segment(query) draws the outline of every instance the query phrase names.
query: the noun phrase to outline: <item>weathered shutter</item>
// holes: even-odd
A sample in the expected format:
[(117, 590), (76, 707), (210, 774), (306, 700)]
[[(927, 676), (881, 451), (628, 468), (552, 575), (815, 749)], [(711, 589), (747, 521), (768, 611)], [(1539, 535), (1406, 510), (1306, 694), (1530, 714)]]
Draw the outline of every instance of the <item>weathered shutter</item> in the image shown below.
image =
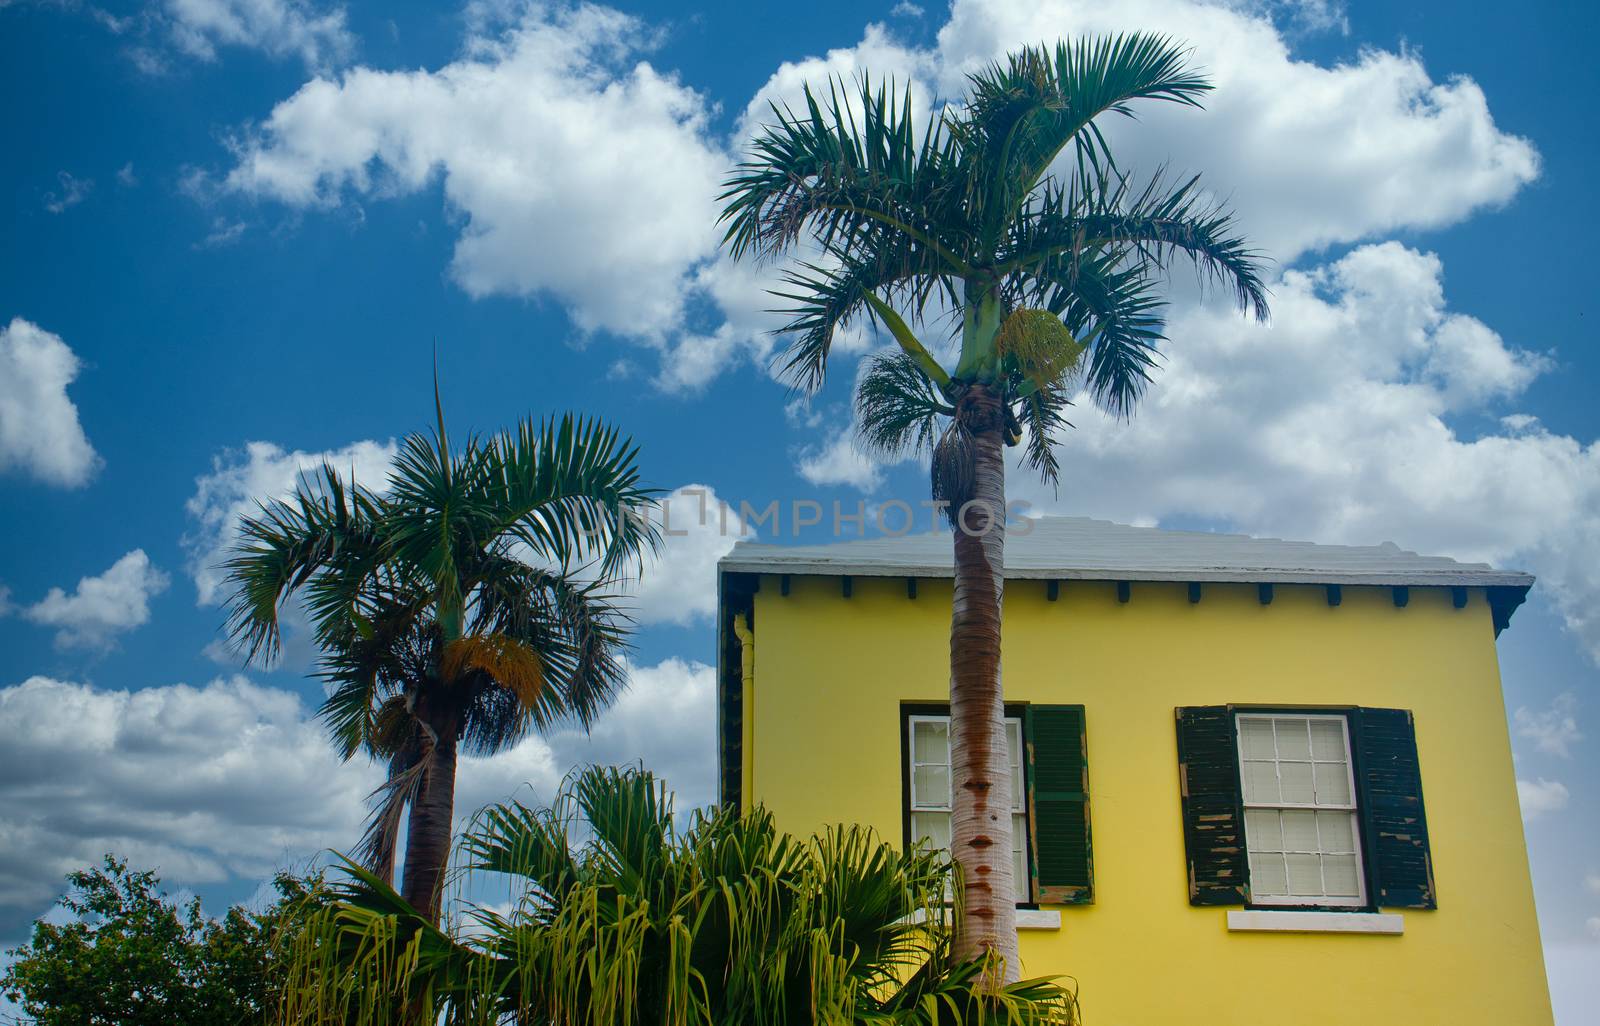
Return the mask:
[(1031, 787), (1030, 805), (1038, 902), (1044, 903), (1088, 903), (1093, 901), (1093, 884), (1084, 706), (1030, 705), (1027, 710), (1025, 723)]
[(1188, 868), (1189, 898), (1191, 905), (1241, 905), (1248, 900), (1248, 855), (1244, 837), (1240, 777), (1234, 718), (1228, 706), (1181, 707), (1176, 710), (1178, 750), (1184, 836)]
[(1431, 909), (1437, 908), (1413, 719), (1410, 710), (1362, 708), (1352, 712), (1356, 772), (1367, 870), (1376, 906)]

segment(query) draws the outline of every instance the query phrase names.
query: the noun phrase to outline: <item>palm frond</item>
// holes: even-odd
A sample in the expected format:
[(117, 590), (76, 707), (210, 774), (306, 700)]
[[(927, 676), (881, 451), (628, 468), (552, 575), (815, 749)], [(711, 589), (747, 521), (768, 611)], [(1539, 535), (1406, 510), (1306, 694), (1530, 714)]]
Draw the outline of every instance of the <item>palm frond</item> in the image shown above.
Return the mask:
[(966, 268), (959, 256), (965, 242), (948, 231), (961, 222), (927, 216), (935, 209), (949, 209), (960, 200), (959, 183), (946, 171), (950, 147), (937, 118), (925, 118), (920, 143), (908, 85), (897, 97), (892, 84), (876, 88), (864, 75), (853, 92), (843, 81), (831, 80), (826, 99), (804, 87), (804, 113), (772, 106), (773, 120), (752, 143), (750, 156), (725, 179), (721, 220), (727, 224), (724, 242), (736, 259), (748, 253), (771, 258), (791, 248), (804, 234), (814, 237), (824, 249), (838, 248), (835, 241), (851, 238), (862, 251), (896, 247), (913, 240), (938, 254), (950, 272), (959, 273)]
[(866, 450), (887, 458), (895, 458), (908, 451), (931, 452), (935, 443), (937, 426), (941, 418), (954, 417), (955, 410), (923, 371), (915, 358), (902, 352), (872, 356), (857, 386), (855, 401), (856, 426), (859, 437)]
[(1136, 101), (1166, 101), (1194, 107), (1211, 86), (1203, 76), (1187, 67), (1185, 50), (1168, 37), (1138, 33), (1058, 43), (1053, 52), (1045, 46), (1024, 48), (970, 76), (970, 101), (952, 130), (974, 158), (981, 184), (974, 192), (991, 243), (1066, 147), (1076, 146), (1080, 163), (1111, 165), (1113, 156), (1095, 120), (1108, 113), (1132, 118)]
[(672, 827), (670, 795), (643, 770), (594, 767), (569, 779), (548, 808), (509, 804), (481, 812), (461, 844), (468, 871), (524, 887), (507, 912), (469, 907), (457, 932), (437, 931), (417, 917), (383, 880), (351, 863), (296, 940), (285, 1025), (392, 1026), (426, 1020), (473, 1026), (513, 1022), (590, 1026), (665, 1022), (688, 1026), (748, 1023), (758, 1026), (819, 1022), (876, 1026), (969, 1026), (976, 1023), (1074, 1026), (1078, 1018), (1072, 994), (1048, 981), (1032, 980), (991, 992), (984, 979), (993, 967), (981, 961), (951, 962), (945, 896), (953, 881), (949, 860), (926, 849), (904, 853), (863, 827), (835, 827), (804, 841), (778, 831), (766, 809), (698, 811), (681, 833)]
[(638, 447), (621, 432), (596, 420), (566, 414), (558, 420), (523, 420), (514, 431), (503, 432), (485, 450), (485, 504), (490, 514), (490, 537), (514, 537), (564, 567), (589, 553), (598, 556), (602, 573), (613, 574), (656, 548), (660, 537), (648, 515), (655, 490), (644, 487), (637, 463)]

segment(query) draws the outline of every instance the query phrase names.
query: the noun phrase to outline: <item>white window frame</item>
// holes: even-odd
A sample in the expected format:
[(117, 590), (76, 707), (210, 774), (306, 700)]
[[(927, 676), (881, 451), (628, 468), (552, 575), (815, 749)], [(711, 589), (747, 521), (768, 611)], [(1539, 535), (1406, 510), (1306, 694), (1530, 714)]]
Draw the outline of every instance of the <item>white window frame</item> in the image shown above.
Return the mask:
[[(1241, 802), (1244, 809), (1323, 811), (1341, 811), (1351, 814), (1355, 868), (1358, 894), (1354, 896), (1321, 896), (1313, 899), (1302, 895), (1263, 896), (1257, 893), (1252, 879), (1250, 904), (1295, 908), (1368, 908), (1367, 886), (1363, 853), (1363, 837), (1359, 803), (1360, 799), (1354, 775), (1354, 755), (1348, 714), (1336, 712), (1264, 711), (1239, 711), (1234, 717)], [(1280, 719), (1337, 721), (1342, 728), (1349, 803), (1306, 803), (1249, 801), (1245, 795), (1245, 771), (1246, 758), (1242, 724), (1248, 719), (1274, 721)], [(1274, 766), (1279, 775), (1281, 796), (1281, 758), (1277, 750), (1277, 731), (1274, 725)], [(1251, 853), (1248, 823), (1240, 823), (1244, 833), (1247, 863)], [(1316, 759), (1313, 749), (1310, 759), (1314, 787)]]
[[(947, 714), (931, 714), (920, 713), (905, 715), (906, 789), (903, 797), (908, 845), (919, 841), (913, 833), (914, 816), (918, 813), (952, 813), (951, 804), (920, 803), (916, 791), (916, 770), (918, 766), (941, 765), (936, 763), (919, 763), (916, 758), (916, 724), (921, 723), (939, 723), (949, 727), (951, 717)], [(1021, 849), (1026, 877), (1015, 881), (1019, 904), (1031, 904), (1033, 900), (1032, 803), (1027, 799), (1031, 783), (1028, 772), (1026, 727), (1023, 716), (1008, 716), (1004, 717), (1008, 730), (1011, 724), (1016, 724), (1019, 744), (1018, 754), (1024, 791), (1018, 808), (1018, 796), (1013, 795), (1012, 817), (1021, 817), (1024, 827)], [(953, 792), (953, 761), (945, 764), (950, 773)]]

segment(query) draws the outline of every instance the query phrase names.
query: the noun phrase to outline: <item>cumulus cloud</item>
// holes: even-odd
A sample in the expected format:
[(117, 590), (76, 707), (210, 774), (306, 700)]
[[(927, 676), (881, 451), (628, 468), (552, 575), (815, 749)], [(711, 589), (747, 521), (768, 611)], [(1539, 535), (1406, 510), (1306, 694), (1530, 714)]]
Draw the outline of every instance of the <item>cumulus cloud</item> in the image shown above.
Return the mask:
[[(360, 758), (343, 764), (327, 743), (323, 726), (295, 694), (232, 677), (197, 686), (178, 684), (127, 691), (37, 677), (0, 690), (0, 941), (18, 937), (26, 922), (49, 907), (65, 874), (113, 851), (160, 870), (168, 886), (183, 886), (267, 877), (275, 868), (297, 864), (325, 849), (349, 850), (361, 836), (366, 797), (381, 779), (380, 769)], [(676, 788), (683, 808), (714, 800), (714, 669), (703, 664), (670, 659), (656, 665), (629, 667), (630, 686), (587, 736), (573, 728), (530, 740), (495, 757), (463, 757), (458, 770), (457, 809), (462, 822), (481, 806), (515, 796), (524, 801), (546, 800), (564, 775), (580, 764), (644, 762)]]
[[(831, 75), (848, 79), (864, 69), (911, 84), (920, 109), (930, 96), (961, 96), (966, 75), (1022, 45), (1157, 27), (1193, 47), (1192, 62), (1205, 69), (1215, 86), (1202, 112), (1153, 103), (1139, 108), (1139, 122), (1108, 118), (1105, 125), (1123, 166), (1148, 172), (1163, 164), (1202, 172), (1213, 190), (1232, 199), (1251, 238), (1283, 264), (1308, 250), (1405, 228), (1435, 228), (1456, 222), (1482, 207), (1503, 204), (1538, 174), (1539, 160), (1531, 144), (1496, 127), (1481, 88), (1464, 76), (1436, 83), (1416, 53), (1367, 49), (1354, 61), (1325, 66), (1297, 58), (1264, 4), (1221, 4), (1179, 0), (1138, 0), (1112, 5), (1069, 0), (957, 0), (931, 49), (907, 46), (881, 25), (868, 26), (859, 45), (783, 65), (758, 93), (743, 115), (741, 135), (769, 118), (768, 102), (796, 103), (803, 82), (822, 83)], [(1297, 4), (1303, 11), (1333, 13), (1329, 5)]]
[(707, 485), (689, 484), (674, 490), (664, 499), (657, 517), (662, 543), (659, 552), (647, 560), (639, 580), (627, 582), (623, 591), (632, 614), (641, 624), (666, 623), (685, 625), (709, 619), (716, 611), (716, 562), (743, 539), (754, 539), (757, 531), (745, 525), (738, 508), (730, 505)]
[(882, 483), (882, 463), (863, 452), (857, 443), (852, 430), (835, 434), (822, 443), (803, 447), (798, 454), (796, 469), (800, 476), (810, 483), (817, 486), (844, 485), (867, 491), (874, 489)]
[(715, 668), (698, 662), (671, 658), (651, 666), (629, 666), (629, 687), (595, 723), (589, 735), (572, 728), (559, 730), (547, 738), (532, 737), (508, 752), (489, 758), (463, 757), (458, 777), (457, 814), (463, 822), (484, 805), (514, 797), (526, 803), (547, 799), (566, 774), (584, 765), (626, 765), (640, 762), (667, 781), (677, 794), (679, 809), (702, 806), (715, 800)]
[(166, 590), (170, 582), (168, 576), (153, 565), (143, 549), (135, 549), (122, 557), (101, 575), (82, 577), (71, 594), (58, 587), (52, 588), (43, 599), (25, 609), (23, 615), (35, 623), (57, 628), (56, 645), (62, 647), (108, 648), (115, 636), (148, 623), (150, 598)]
[(1484, 389), (1457, 387), (1475, 378), (1481, 360), (1461, 360), (1452, 338), (1471, 333), (1504, 366), (1533, 366), (1542, 359), (1503, 339), (1479, 321), (1447, 309), (1438, 259), (1392, 242), (1361, 247), (1334, 263), (1286, 273), (1276, 286), (1272, 324), (1245, 323), (1223, 304), (1184, 305), (1173, 312), (1163, 367), (1133, 422), (1117, 423), (1080, 397), (1059, 451), (1067, 488), (1059, 498), (1018, 467), (1014, 491), (1041, 510), (1057, 509), (1146, 524), (1184, 517), (1221, 521), (1247, 532), (1362, 545), (1390, 540), (1414, 550), (1531, 568), (1591, 656), (1600, 658), (1600, 569), (1569, 554), (1600, 547), (1600, 445), (1545, 431), (1532, 421), (1469, 436), (1452, 425), (1479, 405)]
[(211, 883), (235, 877), (259, 877), (328, 846), (348, 847), (358, 838), (364, 797), (380, 778), (374, 767), (341, 764), (296, 695), (233, 678), (198, 686), (179, 684), (133, 691), (99, 690), (85, 684), (36, 677), (0, 691), (0, 938), (15, 938), (26, 920), (46, 910), (66, 873), (115, 850), (143, 866), (159, 866), (168, 885)]
[(1569, 803), (1570, 793), (1567, 787), (1558, 781), (1541, 778), (1537, 780), (1517, 779), (1518, 795), (1524, 821), (1531, 821), (1545, 814), (1565, 809)]
[(102, 463), (86, 436), (79, 421), (77, 408), (67, 395), (67, 387), (75, 380), (81, 367), (80, 360), (59, 336), (18, 317), (0, 331), (0, 470), (19, 470), (49, 484), (67, 487), (84, 486)]
[(1513, 728), (1517, 736), (1531, 740), (1539, 751), (1565, 758), (1570, 757), (1572, 745), (1584, 739), (1576, 722), (1577, 699), (1573, 692), (1564, 692), (1555, 698), (1548, 709), (1538, 712), (1520, 706), (1514, 713)]
[(185, 506), (195, 525), (183, 540), (200, 605), (213, 605), (223, 600), (224, 574), (220, 567), (236, 539), (240, 518), (257, 512), (260, 503), (291, 497), (304, 475), (316, 473), (326, 462), (370, 488), (382, 490), (398, 447), (392, 439), (386, 442), (361, 440), (340, 448), (317, 452), (289, 451), (271, 442), (257, 441), (246, 444), (242, 450), (229, 450), (214, 458), (211, 472), (196, 478), (196, 490)]
[(255, 49), (275, 58), (298, 58), (309, 68), (322, 69), (342, 62), (353, 50), (355, 41), (346, 24), (346, 12), (342, 6), (321, 7), (306, 0), (166, 0), (163, 11), (173, 44), (192, 57), (207, 61), (216, 60), (218, 48), (237, 47)]
[[(412, 194), (437, 179), (462, 224), (451, 273), (470, 294), (551, 295), (566, 306), (581, 330), (603, 329), (663, 348), (658, 386), (693, 391), (732, 367), (768, 356), (776, 269), (734, 265), (717, 255), (715, 195), (719, 180), (776, 103), (795, 104), (803, 84), (867, 70), (909, 84), (919, 110), (964, 91), (964, 75), (1022, 44), (1157, 25), (1189, 43), (1218, 86), (1204, 113), (1150, 108), (1141, 124), (1109, 126), (1125, 165), (1150, 170), (1162, 164), (1204, 170), (1217, 193), (1236, 198), (1245, 227), (1274, 258), (1286, 264), (1307, 250), (1406, 228), (1440, 227), (1507, 200), (1539, 171), (1533, 147), (1496, 127), (1481, 89), (1468, 78), (1436, 81), (1415, 53), (1369, 50), (1353, 61), (1327, 66), (1297, 59), (1277, 22), (1328, 28), (1344, 16), (1342, 6), (1325, 2), (1211, 4), (1185, 0), (1142, 0), (1108, 7), (1075, 0), (979, 2), (959, 0), (930, 47), (911, 46), (885, 25), (869, 24), (856, 45), (781, 65), (740, 112), (730, 141), (718, 137), (707, 100), (643, 59), (657, 36), (647, 24), (609, 8), (478, 5), (461, 58), (433, 71), (352, 70), (338, 81), (317, 79), (283, 102), (237, 145), (228, 189), (301, 207), (327, 207), (351, 196)], [(1465, 397), (1496, 372), (1533, 373), (1536, 363), (1496, 368), (1480, 337), (1446, 335)], [(628, 301), (616, 302), (616, 282), (628, 282)], [(710, 321), (686, 313), (698, 305), (710, 310)]]
[(240, 142), (228, 188), (298, 206), (331, 206), (347, 195), (396, 195), (416, 192), (437, 179), (463, 225), (452, 264), (452, 275), (469, 294), (553, 295), (569, 308), (578, 326), (658, 341), (681, 324), (689, 275), (717, 247), (715, 188), (727, 158), (710, 139), (708, 103), (701, 95), (641, 59), (655, 39), (646, 24), (614, 10), (589, 5), (556, 9), (533, 5), (499, 35), (480, 25), (466, 42), (464, 56), (438, 70), (393, 72), (357, 67), (337, 81), (317, 79), (277, 106), (254, 134)]

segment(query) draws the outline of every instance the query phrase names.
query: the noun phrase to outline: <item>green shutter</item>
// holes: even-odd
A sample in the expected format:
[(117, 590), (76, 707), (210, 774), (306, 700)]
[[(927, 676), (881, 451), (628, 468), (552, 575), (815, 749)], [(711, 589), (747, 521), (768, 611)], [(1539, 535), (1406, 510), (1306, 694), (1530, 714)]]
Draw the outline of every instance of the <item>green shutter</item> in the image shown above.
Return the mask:
[(1093, 884), (1084, 706), (1032, 705), (1026, 710), (1026, 729), (1033, 849), (1038, 901), (1042, 903), (1090, 903), (1093, 899)]
[(1232, 711), (1228, 706), (1181, 707), (1176, 710), (1178, 750), (1184, 836), (1188, 868), (1189, 901), (1193, 905), (1236, 905), (1248, 902), (1248, 856), (1245, 844), (1236, 733)]
[(1353, 711), (1351, 719), (1367, 872), (1372, 889), (1373, 904), (1382, 907), (1433, 909), (1437, 908), (1413, 719), (1409, 710), (1364, 708)]

